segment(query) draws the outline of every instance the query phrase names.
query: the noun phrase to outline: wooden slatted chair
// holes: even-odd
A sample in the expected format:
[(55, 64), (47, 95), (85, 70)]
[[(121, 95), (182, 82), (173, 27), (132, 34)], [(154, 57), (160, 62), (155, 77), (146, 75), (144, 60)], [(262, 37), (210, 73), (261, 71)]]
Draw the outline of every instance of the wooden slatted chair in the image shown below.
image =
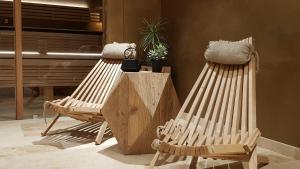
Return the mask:
[[(257, 161), (256, 144), (261, 132), (256, 127), (256, 93), (255, 80), (256, 58), (254, 53), (249, 63), (242, 65), (224, 65), (207, 62), (185, 101), (176, 118), (169, 121), (163, 126), (158, 127), (158, 137), (160, 138), (153, 141), (152, 146), (157, 152), (150, 164), (150, 168), (153, 168), (160, 156), (172, 155), (179, 156), (193, 156), (191, 166), (197, 162), (198, 157), (218, 159), (242, 161), (252, 169), (257, 169)], [(248, 38), (247, 41), (252, 44), (252, 38)]]
[(44, 132), (42, 132), (42, 136), (45, 136), (51, 128), (61, 115), (65, 115), (81, 121), (94, 123), (103, 122), (101, 127), (95, 140), (96, 144), (100, 144), (103, 136), (107, 128), (107, 123), (102, 116), (101, 109), (114, 83), (121, 73), (122, 72), (120, 68), (121, 66), (122, 59), (103, 59), (105, 58), (99, 60), (95, 66), (86, 77), (73, 93), (71, 96), (68, 96), (63, 99), (55, 100), (50, 102), (46, 101), (44, 104), (44, 113), (51, 113), (49, 112), (57, 113), (57, 116), (53, 119), (52, 123), (48, 126)]

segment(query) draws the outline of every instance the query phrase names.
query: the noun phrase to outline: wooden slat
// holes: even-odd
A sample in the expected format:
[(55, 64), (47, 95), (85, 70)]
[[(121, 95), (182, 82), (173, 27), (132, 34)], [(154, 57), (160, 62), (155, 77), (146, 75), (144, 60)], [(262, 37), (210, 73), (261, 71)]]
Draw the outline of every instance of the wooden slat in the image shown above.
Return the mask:
[(99, 92), (103, 93), (102, 94), (95, 97), (93, 101), (93, 102), (101, 104), (103, 100), (104, 97), (106, 96), (108, 89), (111, 85), (112, 84), (114, 79), (115, 79), (114, 77), (116, 74), (119, 69), (120, 71), (120, 64), (119, 64), (116, 62), (114, 62), (113, 66), (110, 72), (109, 73), (107, 78), (101, 87), (99, 91)]
[(97, 69), (103, 65), (102, 59), (98, 61), (98, 62), (90, 72), (87, 76), (76, 89), (71, 96), (73, 98), (77, 96), (78, 94), (79, 96), (80, 89), (83, 88), (84, 85), (94, 73), (96, 69)]
[(229, 98), (228, 105), (226, 113), (227, 113), (226, 116), (224, 128), (223, 132), (223, 136), (230, 134), (230, 129), (232, 121), (233, 110), (234, 104), (234, 100), (236, 92), (236, 87), (238, 71), (237, 67), (235, 66), (234, 68), (232, 81), (231, 85)]
[(232, 81), (233, 73), (233, 67), (230, 67), (229, 69), (229, 73), (226, 83), (225, 91), (224, 96), (222, 102), (222, 104), (219, 117), (215, 133), (216, 136), (220, 136), (222, 131), (224, 121), (226, 114), (225, 114), (227, 109), (229, 97), (230, 89)]
[(229, 71), (229, 66), (225, 66), (224, 71), (222, 78), (222, 80), (220, 88), (218, 93), (217, 100), (215, 104), (213, 112), (213, 116), (212, 116), (211, 120), (212, 126), (211, 124), (206, 134), (208, 136), (212, 136), (214, 130), (217, 117), (220, 112), (222, 103), (223, 95), (224, 97), (225, 87)]
[[(83, 110), (87, 108), (87, 109), (102, 108), (101, 103), (96, 102), (91, 100), (91, 96), (96, 95), (94, 96), (100, 97), (104, 95), (108, 94), (108, 90), (116, 75), (118, 70), (120, 70), (121, 62), (123, 61), (119, 60), (112, 60), (108, 59), (110, 60), (103, 60), (98, 62), (97, 64), (78, 87), (71, 96), (65, 103), (63, 106), (64, 108), (71, 107), (71, 110), (76, 110), (78, 109)], [(109, 85), (104, 85), (107, 83)], [(98, 88), (101, 87), (103, 88)]]
[(202, 127), (201, 128), (199, 133), (201, 134), (199, 135), (203, 135), (207, 127), (208, 122), (210, 117), (213, 110), (213, 108), (217, 99), (217, 93), (218, 93), (222, 78), (224, 72), (224, 68), (221, 64), (220, 69), (218, 73), (216, 83), (214, 84), (213, 91), (211, 95), (209, 103), (207, 108), (206, 109), (205, 115)]
[(256, 68), (255, 63), (255, 58), (253, 55), (249, 64), (249, 113), (248, 111), (249, 115), (249, 136), (256, 127), (256, 81), (255, 72)]
[(231, 144), (235, 144), (237, 139), (236, 138), (237, 132), (239, 128), (240, 120), (241, 107), (242, 85), (243, 68), (244, 67), (240, 66), (238, 68), (237, 82), (236, 87), (236, 92), (234, 101), (233, 116), (232, 120), (231, 135), (232, 136), (231, 140)]
[(247, 119), (248, 119), (247, 115), (248, 117), (248, 79), (249, 67), (247, 63), (244, 67), (243, 85), (243, 89), (242, 104), (242, 108), (241, 125), (241, 140), (244, 140), (246, 136), (247, 138), (246, 132), (248, 128), (247, 126), (248, 124)]
[(110, 82), (106, 86), (104, 90), (102, 95), (99, 96), (101, 96), (100, 99), (96, 100), (96, 103), (99, 104), (103, 104), (106, 99), (108, 96), (109, 91), (111, 90), (114, 83), (117, 77), (120, 72), (121, 64), (117, 64), (115, 67), (117, 68), (115, 69), (113, 77), (111, 77)]
[(84, 84), (80, 90), (80, 92), (76, 95), (75, 99), (82, 100), (82, 102), (87, 94), (87, 92), (93, 87), (95, 87), (94, 83), (95, 83), (97, 79), (101, 79), (102, 77), (108, 69), (108, 67), (111, 62), (110, 61), (107, 65), (103, 60), (103, 64), (99, 65), (99, 66), (95, 71), (91, 72), (91, 76), (88, 76), (86, 79), (83, 84)]
[[(114, 70), (114, 65), (115, 61), (111, 61), (113, 62), (110, 62), (108, 67), (103, 71), (105, 72), (102, 72), (101, 77), (98, 79), (100, 80), (99, 83), (95, 84), (94, 87), (97, 87), (93, 89), (95, 90), (87, 90), (86, 92), (91, 96), (92, 93), (94, 97), (93, 98), (89, 97), (88, 96), (85, 100), (85, 104), (89, 103), (87, 102), (93, 103), (97, 103), (97, 100), (96, 102), (95, 97), (100, 97), (104, 94), (102, 90), (106, 85), (107, 81), (111, 78), (110, 75)], [(98, 92), (93, 92), (93, 91), (97, 91)]]
[[(88, 22), (92, 20), (95, 20), (95, 16), (98, 16), (98, 21), (102, 20), (101, 15), (102, 17), (102, 8), (99, 9), (101, 10), (94, 11), (91, 14), (89, 9), (87, 8), (70, 7), (66, 6), (48, 5), (44, 4), (24, 3), (23, 4), (22, 11), (25, 19), (30, 18), (34, 19), (55, 20), (73, 21), (80, 22)], [(3, 2), (0, 1), (0, 13), (2, 16), (6, 16), (11, 17), (12, 15), (12, 3), (7, 1)]]
[[(44, 53), (47, 52), (79, 52), (96, 53), (100, 53), (102, 49), (102, 35), (76, 34), (68, 34), (49, 32), (35, 32), (23, 31), (23, 51), (40, 51)], [(0, 37), (0, 50), (13, 50), (14, 46), (14, 34), (10, 33), (13, 31), (3, 30), (2, 29)], [(44, 58), (64, 57), (65, 56), (49, 56), (41, 54), (42, 55), (27, 56), (26, 54), (25, 57)], [(76, 56), (76, 58), (93, 58), (91, 57), (81, 56)], [(39, 64), (34, 64), (37, 65)]]
[[(101, 87), (103, 87), (104, 86), (106, 81), (109, 77), (109, 73), (111, 73), (113, 69), (114, 62), (110, 62), (106, 68), (105, 66), (105, 70), (101, 72), (99, 72), (99, 76), (98, 74), (97, 78), (94, 78), (92, 84), (93, 84), (92, 87), (89, 83), (90, 86), (86, 89), (86, 93), (88, 93), (87, 97), (86, 97), (85, 101), (93, 103), (96, 103), (91, 100), (94, 100), (96, 96), (100, 93), (102, 94)], [(91, 92), (94, 91), (99, 91), (99, 93), (97, 92)]]

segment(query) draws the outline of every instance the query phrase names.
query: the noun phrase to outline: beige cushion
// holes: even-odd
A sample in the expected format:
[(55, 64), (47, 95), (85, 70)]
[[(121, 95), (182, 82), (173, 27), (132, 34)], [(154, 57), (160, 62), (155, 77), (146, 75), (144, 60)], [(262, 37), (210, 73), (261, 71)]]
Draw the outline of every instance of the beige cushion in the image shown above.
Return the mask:
[(136, 45), (133, 43), (120, 43), (114, 42), (110, 44), (106, 44), (103, 49), (102, 53), (102, 57), (104, 58), (117, 59), (124, 59), (124, 51), (129, 48), (132, 47), (132, 48), (136, 48)]
[(250, 59), (251, 55), (253, 51), (253, 46), (250, 44), (242, 40), (240, 41), (233, 42), (221, 40), (219, 41), (210, 41), (209, 44), (208, 48), (205, 52), (204, 57), (205, 55), (206, 60), (217, 63), (224, 64), (242, 64), (247, 63)]

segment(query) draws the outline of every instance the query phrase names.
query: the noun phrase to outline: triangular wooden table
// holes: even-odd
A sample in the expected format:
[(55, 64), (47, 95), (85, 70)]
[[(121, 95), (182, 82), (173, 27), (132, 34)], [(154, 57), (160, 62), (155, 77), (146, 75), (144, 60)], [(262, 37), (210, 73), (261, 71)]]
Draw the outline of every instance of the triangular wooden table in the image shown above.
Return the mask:
[(156, 137), (156, 129), (158, 125), (162, 125), (171, 118), (176, 116), (180, 107), (179, 101), (171, 79), (170, 73), (155, 73), (144, 71), (139, 72), (129, 72), (123, 73), (118, 82), (114, 86), (102, 109), (102, 112), (119, 144), (121, 151), (125, 154), (142, 154), (155, 152), (151, 147), (152, 142)]

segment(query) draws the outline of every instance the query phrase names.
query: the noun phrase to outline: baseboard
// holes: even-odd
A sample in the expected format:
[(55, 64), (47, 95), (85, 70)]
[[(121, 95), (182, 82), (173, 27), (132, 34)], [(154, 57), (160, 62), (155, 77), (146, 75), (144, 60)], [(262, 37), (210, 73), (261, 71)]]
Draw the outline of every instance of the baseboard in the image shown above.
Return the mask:
[(263, 137), (260, 137), (259, 141), (258, 139), (258, 146), (262, 147), (281, 154), (295, 159), (300, 160), (300, 148), (296, 147), (286, 144), (276, 141)]

